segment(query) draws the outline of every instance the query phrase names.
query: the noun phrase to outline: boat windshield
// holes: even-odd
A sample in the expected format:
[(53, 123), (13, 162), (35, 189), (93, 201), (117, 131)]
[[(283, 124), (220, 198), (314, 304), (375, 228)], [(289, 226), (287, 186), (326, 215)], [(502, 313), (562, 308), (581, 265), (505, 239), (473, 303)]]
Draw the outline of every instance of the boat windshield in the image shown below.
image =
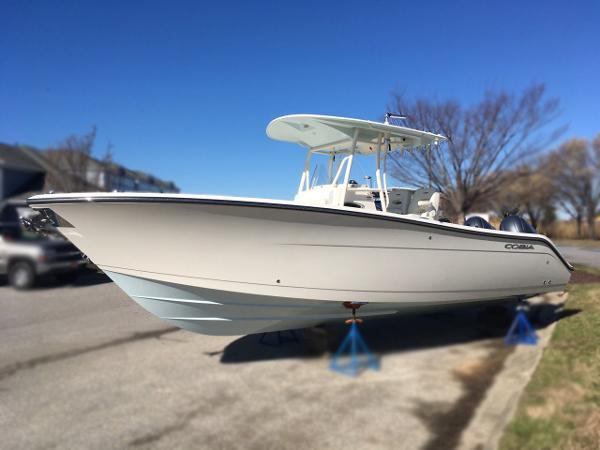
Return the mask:
[[(314, 154), (311, 160), (310, 175), (309, 184), (310, 188), (320, 185), (332, 184), (338, 175), (337, 180), (338, 184), (343, 178), (343, 172), (347, 163), (344, 161), (347, 155), (339, 154), (330, 155)], [(374, 174), (372, 168), (373, 163), (371, 157), (363, 155), (355, 155), (351, 168), (350, 179), (355, 181), (358, 184), (362, 184), (373, 187)]]

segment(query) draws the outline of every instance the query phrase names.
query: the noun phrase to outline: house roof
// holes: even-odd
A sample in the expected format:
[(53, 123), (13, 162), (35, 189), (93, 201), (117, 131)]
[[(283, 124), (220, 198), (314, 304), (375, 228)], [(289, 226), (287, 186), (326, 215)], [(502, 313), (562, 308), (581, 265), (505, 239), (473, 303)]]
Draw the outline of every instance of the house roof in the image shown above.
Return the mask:
[[(0, 169), (4, 168), (31, 172), (46, 173), (51, 172), (60, 174), (65, 169), (56, 165), (48, 157), (48, 152), (39, 151), (27, 146), (21, 145), (13, 145), (0, 143)], [(133, 178), (143, 182), (149, 183), (166, 190), (180, 190), (173, 181), (166, 181), (141, 171), (132, 170), (113, 162), (105, 162), (92, 157), (88, 158), (113, 173)]]
[(37, 153), (35, 150), (24, 146), (16, 145), (11, 145), (0, 143), (0, 168), (16, 169), (34, 172), (46, 172), (46, 168), (41, 157)]

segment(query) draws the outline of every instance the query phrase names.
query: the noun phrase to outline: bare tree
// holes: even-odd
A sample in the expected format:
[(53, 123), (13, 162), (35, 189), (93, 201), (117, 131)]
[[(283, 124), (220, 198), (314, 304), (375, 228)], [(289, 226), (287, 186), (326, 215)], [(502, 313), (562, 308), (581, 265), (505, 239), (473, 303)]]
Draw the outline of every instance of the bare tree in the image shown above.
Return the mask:
[(591, 145), (586, 139), (572, 139), (566, 142), (553, 152), (550, 156), (552, 174), (555, 181), (554, 186), (559, 204), (564, 211), (576, 221), (578, 238), (582, 236), (582, 222), (587, 221), (588, 235), (591, 239), (596, 239), (595, 226), (595, 220), (598, 213), (600, 201), (600, 133)]
[(545, 85), (537, 84), (526, 89), (520, 94), (512, 94), (501, 91), (487, 91), (481, 102), (465, 108), (455, 101), (439, 101), (420, 99), (409, 102), (401, 95), (395, 94), (392, 108), (408, 115), (407, 126), (442, 133), (449, 141), (438, 150), (422, 152), (412, 152), (410, 156), (402, 158), (393, 157), (393, 173), (395, 177), (414, 186), (430, 185), (443, 193), (451, 214), (464, 216), (475, 207), (489, 201), (502, 185), (513, 166), (526, 162), (558, 136), (562, 129), (547, 130), (549, 124), (559, 116), (559, 103), (557, 99), (545, 99)]
[(533, 165), (524, 164), (516, 170), (506, 174), (507, 184), (497, 192), (492, 201), (494, 208), (501, 217), (518, 211), (526, 214), (534, 228), (539, 229), (540, 225), (547, 227), (554, 221), (555, 213), (554, 201), (555, 193), (554, 183), (549, 170), (549, 163), (546, 159), (542, 159)]
[[(71, 135), (56, 146), (47, 150), (45, 155), (50, 167), (46, 180), (47, 189), (63, 192), (71, 192), (99, 190), (101, 169), (101, 164), (92, 157), (92, 151), (96, 136), (96, 127), (92, 127), (91, 131), (81, 136)], [(110, 144), (102, 161), (112, 162), (112, 148)]]
[(591, 175), (591, 180), (589, 193), (587, 201), (587, 213), (588, 231), (590, 238), (595, 239), (597, 238), (595, 224), (600, 208), (600, 133), (598, 133), (592, 143), (590, 151), (589, 166), (588, 170)]

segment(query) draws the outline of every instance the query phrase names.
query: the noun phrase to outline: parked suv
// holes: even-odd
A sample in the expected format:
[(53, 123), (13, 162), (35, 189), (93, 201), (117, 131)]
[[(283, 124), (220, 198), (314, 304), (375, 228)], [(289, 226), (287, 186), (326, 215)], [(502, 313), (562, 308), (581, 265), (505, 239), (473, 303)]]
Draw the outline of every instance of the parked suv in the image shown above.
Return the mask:
[(52, 275), (64, 282), (73, 281), (77, 276), (86, 263), (86, 258), (76, 247), (67, 241), (55, 230), (49, 229), (47, 233), (41, 234), (25, 230), (21, 222), (20, 217), (29, 217), (39, 214), (26, 206), (25, 202), (12, 202), (0, 207), (0, 275), (7, 275), (9, 284), (18, 289), (27, 289), (33, 286), (41, 276)]

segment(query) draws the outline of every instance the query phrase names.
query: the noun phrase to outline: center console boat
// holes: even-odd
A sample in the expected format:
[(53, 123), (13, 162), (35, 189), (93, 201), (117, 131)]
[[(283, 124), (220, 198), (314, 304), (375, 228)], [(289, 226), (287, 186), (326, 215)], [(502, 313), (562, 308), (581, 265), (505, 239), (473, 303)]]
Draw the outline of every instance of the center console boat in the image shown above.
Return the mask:
[[(565, 289), (573, 269), (548, 238), (524, 227), (509, 231), (455, 224), (440, 220), (440, 193), (429, 188), (411, 189), (388, 186), (387, 163), (392, 152), (443, 151), (444, 136), (386, 123), (320, 115), (290, 115), (274, 119), (266, 129), (271, 139), (295, 143), (306, 149), (306, 160), (294, 201), (222, 196), (142, 193), (58, 193), (34, 196), (27, 201), (32, 208), (42, 210), (47, 218), (136, 302), (157, 316), (181, 328), (205, 334), (236, 335), (299, 328), (349, 317), (344, 302), (361, 303), (361, 316), (375, 316), (411, 310), (523, 297)], [(361, 185), (351, 179), (353, 162), (368, 155), (374, 162), (375, 186)], [(326, 174), (322, 181), (311, 175), (312, 160), (319, 157), (325, 160)]]

